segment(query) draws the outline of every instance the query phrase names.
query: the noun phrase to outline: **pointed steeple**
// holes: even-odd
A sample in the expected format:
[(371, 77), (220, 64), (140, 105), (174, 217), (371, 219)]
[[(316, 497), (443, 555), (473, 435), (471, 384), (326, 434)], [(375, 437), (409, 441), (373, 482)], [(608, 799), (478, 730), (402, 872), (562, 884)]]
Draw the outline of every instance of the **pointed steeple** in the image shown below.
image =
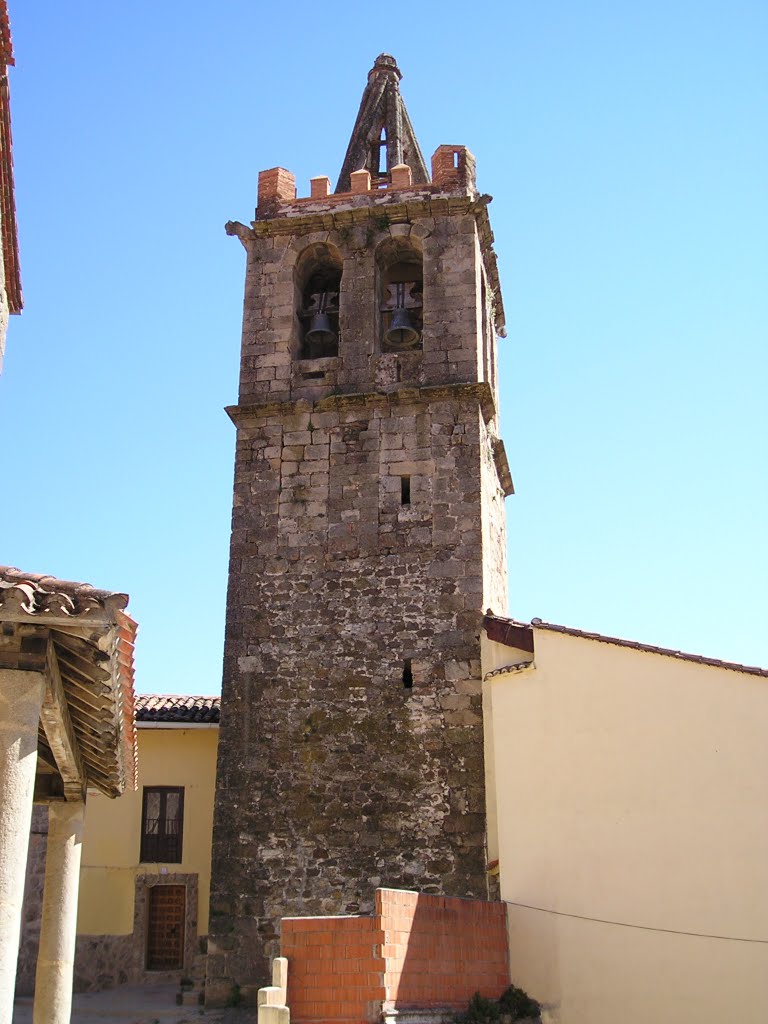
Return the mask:
[(411, 167), (413, 184), (424, 184), (430, 181), (429, 174), (399, 89), (399, 82), (402, 76), (394, 58), (388, 54), (380, 54), (371, 69), (336, 188), (336, 193), (349, 192), (351, 188), (350, 173), (363, 169), (370, 170), (372, 185), (387, 179), (392, 168), (401, 163)]

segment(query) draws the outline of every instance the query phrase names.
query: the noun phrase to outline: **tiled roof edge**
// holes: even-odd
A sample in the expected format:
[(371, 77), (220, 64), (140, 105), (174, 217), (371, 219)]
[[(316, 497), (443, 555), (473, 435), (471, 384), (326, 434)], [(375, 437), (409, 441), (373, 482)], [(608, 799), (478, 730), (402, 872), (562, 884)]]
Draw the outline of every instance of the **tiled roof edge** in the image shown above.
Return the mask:
[(691, 653), (665, 648), (636, 641), (586, 631), (533, 618), (529, 624), (489, 613), (484, 618), (483, 626), (489, 634), (494, 633), (493, 639), (508, 646), (520, 646), (500, 638), (505, 626), (514, 637), (519, 637), (523, 631), (531, 631), (539, 629), (650, 653), (736, 672), (764, 677), (768, 677), (768, 669), (755, 666), (750, 666)]
[(0, 61), (7, 65), (11, 65), (15, 64), (14, 57), (8, 9), (7, 0), (0, 0)]
[(127, 594), (98, 589), (86, 583), (64, 580), (48, 575), (29, 573), (7, 566), (0, 566), (0, 605), (10, 601), (28, 616), (49, 613), (70, 616), (87, 615), (96, 606), (113, 617), (127, 606), (129, 599)]
[(141, 694), (136, 696), (135, 715), (136, 723), (156, 723), (199, 724), (203, 723), (214, 724), (219, 722), (221, 701), (219, 696), (171, 694)]
[(19, 263), (19, 249), (13, 169), (13, 153), (9, 86), (7, 68), (15, 63), (14, 59), (7, 0), (0, 0), (0, 210), (2, 214), (0, 225), (0, 242), (3, 254), (6, 295), (9, 313), (19, 314), (23, 306), (23, 301)]

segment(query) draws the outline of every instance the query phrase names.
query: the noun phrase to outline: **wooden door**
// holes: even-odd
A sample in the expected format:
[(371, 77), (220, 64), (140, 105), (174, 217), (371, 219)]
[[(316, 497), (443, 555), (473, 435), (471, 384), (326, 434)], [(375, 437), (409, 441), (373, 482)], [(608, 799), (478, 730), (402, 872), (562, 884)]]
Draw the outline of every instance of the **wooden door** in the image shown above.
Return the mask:
[(186, 887), (182, 885), (154, 885), (149, 891), (148, 929), (147, 942), (147, 970), (178, 970), (183, 967), (185, 918)]

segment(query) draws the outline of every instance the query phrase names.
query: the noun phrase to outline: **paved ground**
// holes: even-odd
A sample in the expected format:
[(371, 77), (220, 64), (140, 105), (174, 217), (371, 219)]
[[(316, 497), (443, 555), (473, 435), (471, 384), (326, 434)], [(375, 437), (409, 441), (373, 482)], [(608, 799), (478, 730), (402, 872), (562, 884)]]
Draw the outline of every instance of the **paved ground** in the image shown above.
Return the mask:
[[(252, 1024), (256, 1023), (256, 1010), (206, 1010), (201, 1007), (180, 1007), (175, 1004), (176, 985), (164, 986), (124, 987), (106, 992), (78, 994), (74, 996), (71, 1024)], [(32, 1024), (32, 997), (21, 997), (16, 1002), (12, 1024)]]

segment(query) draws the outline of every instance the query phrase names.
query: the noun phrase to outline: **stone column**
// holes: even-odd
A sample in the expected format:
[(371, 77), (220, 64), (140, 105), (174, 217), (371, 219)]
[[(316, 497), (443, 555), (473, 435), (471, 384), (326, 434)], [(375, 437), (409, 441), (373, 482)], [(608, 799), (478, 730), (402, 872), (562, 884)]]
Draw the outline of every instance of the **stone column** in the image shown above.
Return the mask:
[(0, 669), (0, 1024), (11, 1024), (26, 868), (37, 762), (37, 734), (44, 689), (44, 679), (42, 673)]
[(33, 1024), (69, 1024), (71, 1011), (80, 867), (85, 804), (79, 801), (53, 803), (49, 804), (49, 825), (40, 940), (36, 974)]

